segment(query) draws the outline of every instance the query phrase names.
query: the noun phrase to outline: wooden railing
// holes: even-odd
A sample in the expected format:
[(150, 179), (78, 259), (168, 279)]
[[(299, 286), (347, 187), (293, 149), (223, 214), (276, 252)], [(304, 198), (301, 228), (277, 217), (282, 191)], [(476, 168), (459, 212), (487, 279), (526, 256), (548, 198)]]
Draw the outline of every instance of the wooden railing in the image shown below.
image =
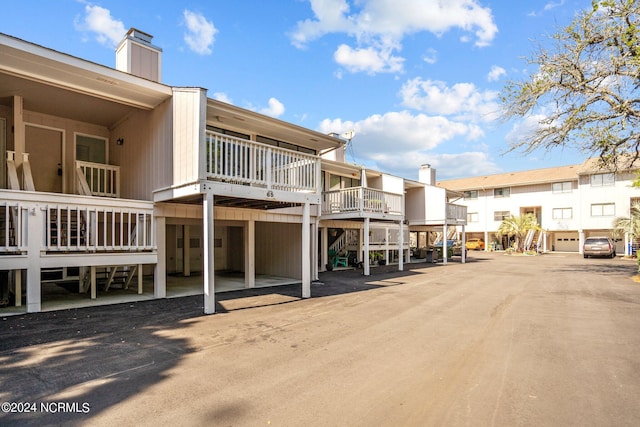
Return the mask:
[(403, 199), (402, 195), (364, 187), (354, 187), (343, 189), (323, 192), (322, 209), (322, 214), (326, 215), (328, 214), (356, 212), (384, 213), (394, 215), (403, 215), (404, 212)]
[(76, 168), (79, 168), (84, 176), (89, 187), (92, 195), (96, 196), (117, 198), (120, 197), (120, 168), (119, 166), (81, 161), (76, 161)]
[(450, 220), (467, 221), (467, 207), (465, 206), (447, 203), (446, 207), (446, 211), (447, 219)]
[(85, 196), (0, 190), (0, 228), (0, 253), (23, 252), (28, 248), (38, 247), (41, 252), (60, 253), (65, 252), (84, 252), (99, 253), (129, 251), (134, 252), (154, 250), (153, 203), (144, 201), (104, 199)]
[(270, 189), (299, 192), (318, 192), (319, 182), (320, 158), (316, 156), (284, 149), (208, 131), (206, 135), (206, 173), (208, 178), (240, 184), (260, 186)]

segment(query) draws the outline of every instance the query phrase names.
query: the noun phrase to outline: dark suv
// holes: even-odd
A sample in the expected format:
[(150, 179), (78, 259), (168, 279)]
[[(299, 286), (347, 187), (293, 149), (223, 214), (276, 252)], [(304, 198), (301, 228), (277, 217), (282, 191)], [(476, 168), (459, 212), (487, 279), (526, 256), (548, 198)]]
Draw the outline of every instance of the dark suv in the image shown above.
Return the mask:
[(583, 247), (583, 254), (584, 258), (588, 258), (590, 256), (596, 256), (609, 257), (614, 258), (616, 254), (615, 246), (611, 238), (607, 237), (589, 237), (585, 239)]

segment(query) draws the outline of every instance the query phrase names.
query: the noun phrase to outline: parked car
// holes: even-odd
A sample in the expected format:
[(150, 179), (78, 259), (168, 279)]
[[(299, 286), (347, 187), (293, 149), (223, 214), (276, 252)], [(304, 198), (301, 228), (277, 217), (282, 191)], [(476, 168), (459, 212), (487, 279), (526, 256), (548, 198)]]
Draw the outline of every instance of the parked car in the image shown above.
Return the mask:
[(466, 248), (469, 250), (484, 250), (485, 248), (485, 243), (483, 239), (477, 238), (471, 238), (466, 241)]
[(609, 257), (613, 258), (616, 256), (616, 252), (614, 243), (611, 238), (607, 237), (586, 237), (583, 247), (583, 254), (584, 258), (588, 258), (590, 256), (596, 256)]
[[(462, 256), (462, 245), (461, 241), (455, 240), (447, 240), (447, 252), (448, 258), (455, 256)], [(442, 258), (442, 242), (439, 242), (434, 245), (434, 249), (437, 253), (437, 257), (438, 259)]]

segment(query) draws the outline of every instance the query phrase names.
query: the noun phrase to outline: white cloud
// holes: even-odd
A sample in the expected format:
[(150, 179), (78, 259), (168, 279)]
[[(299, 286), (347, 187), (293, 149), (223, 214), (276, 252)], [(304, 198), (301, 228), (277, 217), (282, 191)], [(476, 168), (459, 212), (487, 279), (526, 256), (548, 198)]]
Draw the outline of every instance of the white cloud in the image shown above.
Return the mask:
[(487, 76), (487, 80), (491, 82), (499, 80), (501, 77), (506, 75), (506, 70), (503, 68), (499, 66), (493, 65), (490, 71)]
[(391, 55), (390, 49), (378, 50), (373, 47), (354, 49), (344, 44), (338, 47), (334, 54), (334, 58), (336, 62), (344, 67), (351, 72), (365, 72), (373, 74), (383, 72), (398, 72), (402, 71), (402, 66), (404, 59)]
[(94, 33), (98, 42), (109, 47), (115, 47), (124, 37), (127, 31), (123, 22), (112, 17), (108, 9), (95, 5), (87, 3), (84, 9), (85, 15), (76, 19), (75, 24), (76, 28), (81, 31), (86, 31)]
[(273, 97), (271, 97), (268, 102), (268, 107), (261, 109), (260, 112), (262, 114), (277, 118), (282, 115), (285, 111), (285, 107), (280, 101)]
[(215, 40), (215, 35), (218, 31), (212, 22), (206, 20), (206, 19), (202, 14), (194, 12), (188, 10), (184, 10), (183, 14), (187, 31), (184, 35), (184, 40), (191, 50), (200, 55), (208, 55), (212, 53), (212, 46)]
[(213, 99), (230, 104), (234, 104), (232, 100), (226, 93), (222, 92), (216, 92), (212, 94)]
[[(417, 0), (361, 0), (353, 3), (360, 8), (353, 13), (348, 2), (344, 0), (309, 0), (315, 18), (297, 22), (296, 28), (290, 35), (292, 43), (299, 48), (304, 48), (312, 41), (331, 33), (344, 33), (354, 38), (358, 46), (349, 48), (351, 52), (387, 52), (380, 57), (393, 58), (393, 66), (380, 67), (378, 61), (369, 61), (373, 68), (369, 68), (367, 72), (388, 72), (402, 65), (402, 58), (395, 56), (393, 52), (401, 50), (401, 41), (407, 35), (422, 32), (429, 32), (439, 36), (456, 27), (472, 35), (463, 37), (462, 41), (475, 40), (475, 45), (480, 47), (490, 45), (498, 31), (490, 9), (480, 6), (477, 0), (450, 0), (445, 2)], [(364, 71), (361, 67), (353, 67), (348, 69), (353, 72)], [(344, 54), (345, 48), (341, 47)]]
[(400, 91), (403, 105), (416, 110), (434, 114), (450, 115), (463, 120), (490, 122), (497, 118), (500, 108), (498, 102), (498, 92), (486, 90), (481, 92), (473, 83), (457, 83), (450, 87), (443, 81), (425, 80), (418, 77), (405, 82)]
[(438, 53), (435, 49), (431, 48), (429, 48), (423, 58), (424, 61), (429, 64), (435, 64), (437, 61), (438, 57)]

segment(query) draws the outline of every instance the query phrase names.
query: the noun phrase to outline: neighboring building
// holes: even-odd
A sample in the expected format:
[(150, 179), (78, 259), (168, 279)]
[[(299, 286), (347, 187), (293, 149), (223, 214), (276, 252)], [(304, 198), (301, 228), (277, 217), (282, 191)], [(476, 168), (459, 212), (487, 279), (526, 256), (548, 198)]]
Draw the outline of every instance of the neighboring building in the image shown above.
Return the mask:
[[(454, 208), (445, 198), (448, 193), (430, 183), (414, 182), (344, 163), (344, 143), (341, 139), (208, 98), (206, 89), (195, 87), (171, 87), (160, 82), (162, 53), (149, 35), (132, 28), (116, 50), (116, 69), (105, 67), (0, 33), (0, 260), (0, 303), (10, 294), (16, 306), (31, 312), (40, 311), (48, 299), (43, 287), (49, 282), (76, 283), (78, 292), (93, 301), (113, 287), (119, 275), (123, 286), (143, 293), (143, 277), (153, 277), (153, 298), (178, 295), (172, 277), (200, 278), (205, 313), (214, 313), (216, 284), (227, 272), (239, 280), (239, 288), (253, 288), (263, 276), (272, 284), (302, 283), (302, 297), (310, 297), (310, 284), (328, 264), (330, 255), (341, 256), (337, 241), (343, 239), (343, 248), (352, 249), (368, 275), (370, 264), (363, 259), (373, 250), (402, 271), (404, 260), (409, 261), (409, 234), (417, 227), (464, 223), (464, 207)], [(414, 194), (420, 197), (417, 204), (406, 200)]]
[[(610, 236), (614, 218), (629, 215), (631, 203), (640, 199), (640, 190), (631, 186), (636, 177), (636, 168), (621, 168), (616, 172), (600, 168), (597, 159), (588, 159), (583, 164), (442, 181), (436, 185), (452, 190), (462, 192), (465, 198), (460, 203), (467, 205), (467, 238), (475, 237), (484, 239), (489, 249), (492, 242), (503, 248), (507, 243), (506, 238), (499, 239), (495, 234), (502, 220), (510, 215), (518, 216), (529, 213), (534, 214), (543, 231), (530, 238), (530, 242), (537, 245), (540, 250), (551, 251), (581, 252), (584, 239), (589, 236), (604, 235)], [(631, 243), (628, 236), (616, 240), (618, 254), (628, 253)]]

